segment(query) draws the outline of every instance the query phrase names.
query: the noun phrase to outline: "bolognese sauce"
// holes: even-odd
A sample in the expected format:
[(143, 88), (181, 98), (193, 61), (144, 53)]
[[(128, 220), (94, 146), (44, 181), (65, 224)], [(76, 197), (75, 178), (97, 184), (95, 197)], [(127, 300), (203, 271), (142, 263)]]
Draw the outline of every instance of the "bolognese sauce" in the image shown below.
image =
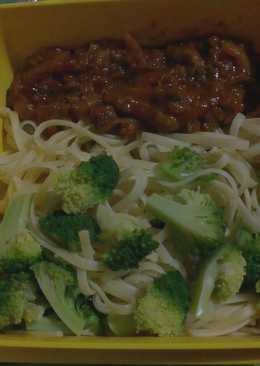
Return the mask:
[(122, 42), (105, 40), (94, 42), (80, 48), (50, 48), (41, 50), (27, 60), (23, 68), (17, 72), (8, 93), (7, 105), (17, 111), (22, 120), (32, 120), (40, 123), (45, 120), (56, 118), (69, 119), (76, 122), (80, 120), (92, 126), (95, 131), (102, 133), (114, 133), (128, 139), (134, 138), (140, 129), (164, 133), (169, 133), (177, 131), (190, 132), (209, 130), (229, 125), (237, 113), (246, 111), (247, 94), (255, 83), (254, 66), (246, 47), (243, 43), (215, 36), (197, 40), (173, 43), (160, 48), (143, 47), (128, 33)]

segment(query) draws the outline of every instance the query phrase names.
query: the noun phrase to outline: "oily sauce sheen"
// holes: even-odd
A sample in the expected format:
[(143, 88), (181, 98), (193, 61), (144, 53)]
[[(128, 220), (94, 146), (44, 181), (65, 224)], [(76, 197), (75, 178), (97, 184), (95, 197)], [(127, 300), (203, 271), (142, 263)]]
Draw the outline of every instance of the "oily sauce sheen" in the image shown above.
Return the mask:
[(80, 120), (92, 126), (93, 130), (102, 133), (114, 133), (128, 139), (134, 138), (139, 131), (146, 130), (164, 133), (179, 131), (186, 132), (202, 131), (228, 126), (238, 112), (246, 112), (251, 107), (247, 104), (248, 96), (256, 86), (254, 64), (245, 45), (239, 42), (214, 36), (192, 41), (178, 42), (159, 48), (143, 48), (132, 36), (127, 34), (122, 42), (109, 41), (105, 40), (91, 43), (81, 48), (55, 48), (43, 49), (28, 59), (23, 69), (16, 73), (12, 84), (8, 92), (7, 105), (18, 112), (21, 120), (32, 120), (38, 123), (50, 119), (57, 118), (68, 119), (76, 122)]

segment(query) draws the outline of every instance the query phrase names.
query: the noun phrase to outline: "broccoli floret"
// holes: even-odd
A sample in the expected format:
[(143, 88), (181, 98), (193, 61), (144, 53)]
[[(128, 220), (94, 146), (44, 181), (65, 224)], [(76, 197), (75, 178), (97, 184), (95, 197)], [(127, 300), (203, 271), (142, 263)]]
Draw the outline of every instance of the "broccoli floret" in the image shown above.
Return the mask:
[(190, 190), (184, 189), (173, 199), (154, 194), (147, 199), (147, 208), (153, 213), (155, 217), (167, 223), (172, 227), (175, 240), (179, 250), (186, 255), (188, 249), (190, 253), (199, 254), (204, 255), (224, 242), (224, 231), (225, 229), (222, 210), (216, 206), (216, 204), (208, 194)]
[(85, 214), (66, 214), (60, 211), (58, 212), (51, 213), (44, 217), (40, 218), (39, 223), (40, 228), (45, 235), (49, 237), (56, 242), (61, 246), (71, 251), (80, 251), (81, 249), (80, 241), (78, 233), (83, 230), (88, 230), (91, 241), (95, 241), (100, 231), (99, 227), (97, 223), (92, 217)]
[(74, 273), (60, 266), (50, 262), (43, 261), (35, 264), (33, 267), (34, 274), (43, 293), (54, 311), (63, 322), (74, 334), (79, 335), (83, 334), (86, 330), (90, 333), (94, 335), (100, 334), (102, 325), (100, 317), (98, 315), (86, 301), (85, 297), (81, 295), (76, 284)]
[(105, 242), (109, 242), (114, 243), (112, 242), (118, 241), (124, 238), (128, 234), (129, 234), (135, 230), (141, 229), (143, 228), (142, 223), (140, 219), (126, 213), (120, 213), (116, 212), (108, 205), (99, 205), (97, 211), (97, 220), (102, 232), (100, 236), (100, 240)]
[(0, 247), (0, 272), (16, 272), (22, 270), (28, 269), (31, 265), (41, 259), (42, 252), (41, 248), (39, 244), (32, 236), (29, 232), (25, 232), (18, 235), (14, 241), (6, 243), (3, 247)]
[(42, 252), (40, 244), (34, 238), (28, 228), (29, 217), (32, 200), (32, 195), (19, 195), (11, 202), (6, 211), (3, 219), (0, 225), (0, 272), (14, 272), (28, 269), (32, 264), (41, 259)]
[(213, 293), (213, 298), (218, 302), (224, 301), (238, 293), (243, 282), (246, 272), (246, 262), (240, 250), (233, 246), (228, 246), (225, 250), (222, 257), (218, 261), (219, 263), (217, 276)]
[(119, 169), (112, 157), (105, 155), (98, 155), (100, 156), (93, 157), (87, 162), (83, 162), (76, 168), (71, 171), (58, 173), (54, 190), (62, 198), (62, 209), (67, 213), (83, 213), (88, 209), (104, 201), (110, 197), (119, 180)]
[(141, 229), (142, 230), (135, 230), (127, 234), (110, 250), (103, 255), (103, 262), (106, 266), (115, 271), (120, 270), (125, 270), (137, 267), (139, 262), (146, 257), (150, 253), (158, 248), (159, 244), (157, 241), (153, 240), (151, 234), (146, 231)]
[(246, 262), (240, 251), (237, 247), (230, 245), (225, 245), (222, 247), (217, 249), (213, 255), (206, 259), (199, 274), (195, 284), (192, 308), (192, 312), (195, 317), (198, 318), (202, 317), (206, 312), (210, 302), (210, 300), (217, 302), (225, 301), (239, 292), (241, 286), (245, 275)]
[(153, 240), (151, 235), (149, 232), (142, 228), (143, 223), (133, 216), (123, 213), (117, 213), (112, 210), (112, 208), (107, 205), (99, 205), (97, 212), (97, 219), (102, 231), (100, 236), (100, 240), (109, 244), (109, 248), (106, 253), (102, 257), (103, 263), (111, 269), (114, 270), (128, 269), (137, 267), (139, 262), (158, 247), (159, 243)]
[(7, 327), (20, 324), (23, 320), (28, 321), (32, 321), (40, 318), (45, 310), (44, 307), (36, 303), (38, 296), (38, 291), (37, 287), (32, 278), (28, 273), (21, 272), (17, 274), (12, 274), (8, 276), (2, 277), (0, 281), (0, 329), (3, 329)]
[(176, 336), (182, 334), (190, 303), (190, 299), (189, 290), (186, 282), (178, 271), (171, 271), (154, 280), (153, 284), (149, 287), (143, 297), (138, 300), (135, 312), (135, 319), (138, 332), (147, 332), (151, 334), (162, 336)]
[(238, 247), (240, 248), (244, 256), (247, 263), (246, 270), (245, 285), (250, 287), (254, 287), (256, 283), (260, 278), (260, 234), (252, 233), (245, 228), (241, 228), (237, 233), (236, 238)]
[(178, 181), (186, 178), (196, 173), (203, 165), (203, 160), (201, 156), (197, 153), (193, 151), (189, 148), (185, 147), (183, 148), (177, 147), (169, 153), (167, 160), (162, 162), (157, 165), (157, 169), (158, 173), (164, 177), (173, 181)]

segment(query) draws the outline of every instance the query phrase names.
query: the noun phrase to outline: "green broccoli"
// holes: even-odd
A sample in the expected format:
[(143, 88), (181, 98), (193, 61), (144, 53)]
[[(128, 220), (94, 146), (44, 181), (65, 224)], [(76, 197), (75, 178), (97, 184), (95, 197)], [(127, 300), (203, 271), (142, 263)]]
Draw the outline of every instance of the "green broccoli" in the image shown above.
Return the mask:
[(104, 242), (112, 242), (118, 241), (124, 238), (128, 234), (134, 231), (134, 230), (138, 230), (143, 228), (142, 221), (138, 218), (126, 213), (122, 213), (116, 212), (108, 205), (99, 205), (97, 209), (97, 220), (102, 232), (100, 236), (100, 240)]
[(141, 228), (140, 230), (135, 230), (128, 233), (107, 252), (103, 255), (102, 259), (104, 264), (111, 269), (115, 271), (120, 270), (125, 270), (137, 267), (139, 262), (146, 257), (150, 253), (158, 248), (159, 244), (157, 241), (153, 240), (151, 234)]
[(227, 253), (223, 253), (222, 258), (219, 258), (219, 264), (218, 273), (215, 284), (214, 290), (212, 295), (214, 300), (218, 302), (224, 301), (238, 293), (241, 287), (244, 278), (246, 274), (246, 261), (242, 254), (240, 250), (233, 246), (229, 246), (225, 248)]
[(100, 334), (102, 326), (100, 317), (98, 315), (86, 301), (85, 297), (81, 295), (77, 286), (74, 273), (60, 266), (50, 262), (44, 261), (35, 264), (32, 268), (40, 288), (48, 301), (50, 305), (57, 315), (63, 322), (74, 334), (79, 335), (83, 334), (86, 330), (90, 333), (96, 335)]
[(4, 217), (0, 225), (0, 273), (7, 272), (14, 272), (28, 269), (32, 264), (41, 259), (42, 252), (40, 244), (35, 240), (28, 228), (30, 211), (32, 202), (32, 195), (21, 195), (16, 197), (15, 197), (6, 210)]
[(256, 283), (260, 278), (260, 234), (252, 233), (244, 227), (238, 230), (236, 235), (236, 239), (238, 247), (240, 248), (244, 256), (247, 263), (246, 270), (245, 285), (250, 287), (254, 287)]
[(138, 266), (138, 263), (159, 246), (159, 243), (153, 240), (151, 234), (143, 228), (144, 224), (140, 219), (125, 213), (120, 213), (114, 212), (112, 208), (108, 205), (99, 205), (97, 212), (97, 220), (101, 228), (102, 232), (100, 236), (100, 240), (107, 244), (107, 250), (102, 257), (103, 263), (111, 269), (116, 271), (117, 270), (134, 268)]
[(33, 280), (32, 276), (27, 273), (22, 272), (15, 274), (11, 274), (0, 279), (0, 329), (3, 329), (7, 327), (20, 324), (24, 320), (27, 322), (38, 320), (43, 315), (45, 308), (41, 304), (37, 304), (37, 301), (40, 297), (36, 284)]
[(98, 155), (100, 156), (93, 157), (87, 162), (83, 162), (76, 168), (68, 172), (61, 171), (57, 176), (57, 180), (54, 189), (57, 194), (61, 197), (62, 203), (62, 209), (67, 213), (84, 213), (88, 209), (106, 200), (112, 196), (113, 190), (117, 185), (119, 178), (119, 169), (112, 157), (105, 155)]
[(216, 206), (216, 204), (208, 194), (190, 190), (184, 189), (173, 199), (156, 194), (151, 195), (147, 201), (147, 207), (155, 217), (167, 223), (172, 227), (175, 240), (179, 250), (186, 255), (188, 249), (189, 253), (204, 255), (224, 242), (224, 233), (225, 229), (222, 210)]
[(220, 302), (225, 301), (239, 292), (241, 286), (246, 272), (246, 262), (240, 251), (237, 247), (230, 245), (225, 245), (216, 250), (214, 254), (207, 258), (199, 273), (198, 277), (195, 283), (192, 310), (193, 315), (197, 318), (201, 317), (205, 314), (211, 299), (215, 302)]
[(80, 251), (81, 249), (80, 241), (78, 233), (83, 230), (88, 230), (91, 240), (95, 242), (100, 231), (99, 227), (95, 220), (92, 217), (85, 214), (66, 214), (61, 211), (57, 212), (51, 213), (44, 217), (40, 218), (39, 223), (40, 228), (45, 235), (49, 237), (55, 241), (61, 246), (69, 250), (74, 251)]
[(197, 153), (186, 147), (182, 148), (176, 146), (175, 149), (169, 153), (167, 160), (159, 163), (156, 168), (157, 172), (164, 177), (173, 181), (179, 181), (188, 177), (195, 174), (203, 165), (203, 160), (201, 156)]
[(134, 316), (138, 332), (147, 332), (151, 334), (162, 336), (174, 336), (181, 335), (183, 332), (184, 325), (190, 304), (190, 299), (189, 290), (186, 282), (178, 271), (171, 271), (154, 280), (153, 284), (149, 287), (143, 297), (138, 300)]

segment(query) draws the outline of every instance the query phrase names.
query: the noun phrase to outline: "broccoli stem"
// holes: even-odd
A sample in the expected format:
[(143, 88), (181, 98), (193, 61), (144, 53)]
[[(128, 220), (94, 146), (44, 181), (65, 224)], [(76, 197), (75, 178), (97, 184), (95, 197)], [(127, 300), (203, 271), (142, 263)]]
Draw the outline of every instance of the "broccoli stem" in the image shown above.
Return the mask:
[(148, 197), (146, 205), (149, 210), (155, 217), (169, 224), (172, 231), (176, 247), (180, 255), (187, 256), (187, 254), (196, 255), (206, 255), (220, 245), (224, 239), (224, 226), (222, 210), (216, 206), (215, 202), (208, 194), (197, 191), (184, 189), (173, 198), (167, 198), (162, 195), (154, 194)]
[(170, 201), (169, 199), (165, 198), (164, 197), (157, 194), (153, 194), (153, 195), (149, 197), (147, 204), (148, 206), (156, 216), (158, 218), (165, 222), (169, 222), (170, 224), (173, 220), (173, 216), (175, 221), (175, 222), (181, 226), (184, 221), (186, 225), (186, 223), (188, 219), (187, 215), (187, 211), (186, 209), (182, 204), (172, 200)]
[(11, 241), (15, 239), (18, 233), (20, 233), (25, 230), (27, 225), (29, 216), (30, 214), (30, 210), (32, 202), (32, 195), (20, 195), (15, 198), (10, 204), (7, 209), (3, 219), (0, 225), (0, 237), (1, 243), (5, 243)]
[(72, 332), (77, 335), (81, 335), (84, 328), (84, 323), (80, 317), (75, 310), (73, 300), (74, 299), (66, 298), (66, 283), (63, 283), (62, 279), (53, 280), (48, 272), (49, 268), (47, 263), (43, 262), (38, 265), (34, 267), (34, 272), (39, 285), (43, 293), (54, 310), (57, 315)]
[(205, 263), (201, 270), (195, 283), (194, 290), (194, 294), (192, 303), (191, 308), (191, 314), (197, 319), (201, 318), (207, 311), (217, 278), (218, 274), (218, 262), (225, 254), (229, 249), (228, 245), (221, 248), (216, 250), (216, 251), (210, 259), (206, 259)]

